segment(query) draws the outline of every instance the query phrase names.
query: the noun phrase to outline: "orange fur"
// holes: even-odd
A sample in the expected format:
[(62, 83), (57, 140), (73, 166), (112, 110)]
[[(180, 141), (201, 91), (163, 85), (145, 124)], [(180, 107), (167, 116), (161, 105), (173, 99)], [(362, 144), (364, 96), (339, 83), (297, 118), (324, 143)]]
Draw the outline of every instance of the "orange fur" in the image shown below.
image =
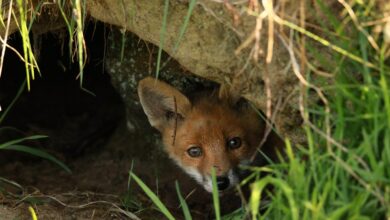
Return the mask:
[[(260, 142), (263, 137), (264, 127), (259, 118), (258, 114), (249, 106), (237, 106), (227, 99), (219, 98), (216, 92), (211, 91), (198, 94), (191, 100), (179, 91), (165, 83), (149, 77), (140, 81), (138, 91), (142, 105), (151, 125), (159, 130), (162, 134), (165, 150), (174, 161), (208, 190), (210, 192), (210, 171), (214, 166), (218, 177), (229, 176), (228, 184), (237, 183), (236, 177), (230, 177), (237, 166), (244, 161), (250, 160), (256, 151)], [(234, 137), (239, 137), (241, 141), (240, 147), (233, 149), (228, 148), (226, 143)], [(193, 146), (201, 147), (202, 155), (198, 157), (193, 157), (189, 155), (188, 150)]]

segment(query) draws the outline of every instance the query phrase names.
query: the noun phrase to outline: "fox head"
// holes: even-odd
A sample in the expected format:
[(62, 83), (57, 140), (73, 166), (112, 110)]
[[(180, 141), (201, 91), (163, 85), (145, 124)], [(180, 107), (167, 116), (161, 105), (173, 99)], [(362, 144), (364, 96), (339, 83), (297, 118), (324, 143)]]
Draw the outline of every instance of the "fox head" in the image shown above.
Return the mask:
[(174, 161), (208, 191), (212, 191), (211, 169), (215, 168), (217, 179), (217, 186), (220, 192), (238, 183), (237, 165), (248, 163), (255, 152), (263, 136), (264, 127), (260, 120), (258, 115), (250, 106), (232, 102), (227, 98), (219, 98), (217, 92), (203, 92), (190, 99), (175, 88), (161, 81), (149, 77), (139, 81), (138, 94), (143, 108), (151, 125), (161, 132), (165, 150)]

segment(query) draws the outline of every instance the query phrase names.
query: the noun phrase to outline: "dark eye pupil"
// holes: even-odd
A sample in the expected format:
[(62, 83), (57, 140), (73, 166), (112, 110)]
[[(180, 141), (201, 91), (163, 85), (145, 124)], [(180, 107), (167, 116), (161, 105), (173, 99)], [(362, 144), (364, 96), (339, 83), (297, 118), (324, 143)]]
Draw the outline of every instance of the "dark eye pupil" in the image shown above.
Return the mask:
[(241, 139), (238, 137), (233, 137), (235, 138), (231, 138), (230, 141), (229, 139), (227, 144), (230, 149), (236, 149), (240, 147), (241, 145)]
[(200, 147), (192, 147), (188, 149), (187, 152), (189, 156), (194, 157), (198, 157), (202, 155), (202, 151)]

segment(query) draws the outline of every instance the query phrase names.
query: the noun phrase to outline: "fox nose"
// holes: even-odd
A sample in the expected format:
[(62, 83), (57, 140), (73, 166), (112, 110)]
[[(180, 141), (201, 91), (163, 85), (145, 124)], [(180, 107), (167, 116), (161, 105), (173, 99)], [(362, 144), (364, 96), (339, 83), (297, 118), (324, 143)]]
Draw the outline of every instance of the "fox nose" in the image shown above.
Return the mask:
[(218, 176), (216, 180), (217, 182), (217, 186), (219, 191), (222, 191), (228, 188), (230, 184), (229, 178), (224, 176)]

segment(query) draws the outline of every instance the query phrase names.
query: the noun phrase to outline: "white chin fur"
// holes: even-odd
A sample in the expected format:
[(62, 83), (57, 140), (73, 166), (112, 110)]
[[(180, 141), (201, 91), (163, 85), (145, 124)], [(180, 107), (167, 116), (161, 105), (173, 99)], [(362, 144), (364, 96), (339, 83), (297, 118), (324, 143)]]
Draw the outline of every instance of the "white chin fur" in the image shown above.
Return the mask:
[(231, 169), (230, 171), (229, 169), (228, 176), (230, 183), (230, 187), (237, 185), (239, 183), (239, 179), (236, 173)]
[(193, 168), (185, 168), (184, 171), (193, 178), (201, 185), (202, 185), (205, 190), (211, 193), (212, 191), (212, 183), (211, 176), (204, 176), (195, 169)]
[(193, 178), (200, 184), (203, 185), (204, 179), (204, 178), (201, 173), (199, 173), (196, 169), (192, 168), (184, 168), (184, 171)]
[[(212, 188), (212, 180), (211, 176), (203, 176), (199, 171), (194, 168), (190, 167), (186, 167), (181, 164), (180, 161), (175, 160), (177, 164), (180, 167), (190, 176), (196, 180), (200, 185), (202, 185), (205, 190), (211, 193), (213, 191)], [(237, 184), (238, 184), (239, 180), (239, 179), (236, 173), (231, 169), (230, 169), (227, 174), (230, 183), (228, 189)]]

